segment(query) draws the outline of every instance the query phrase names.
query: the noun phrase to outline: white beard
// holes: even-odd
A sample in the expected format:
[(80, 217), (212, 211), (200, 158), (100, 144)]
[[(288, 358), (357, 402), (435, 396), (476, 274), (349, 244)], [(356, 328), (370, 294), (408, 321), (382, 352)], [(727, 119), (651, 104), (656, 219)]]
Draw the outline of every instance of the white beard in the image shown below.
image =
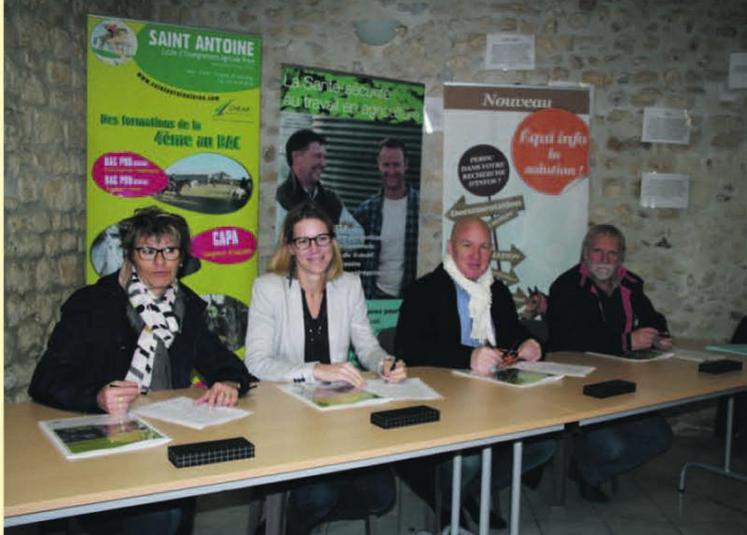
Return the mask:
[(612, 278), (615, 272), (616, 265), (612, 264), (600, 264), (590, 264), (589, 269), (595, 279), (601, 282), (605, 282)]

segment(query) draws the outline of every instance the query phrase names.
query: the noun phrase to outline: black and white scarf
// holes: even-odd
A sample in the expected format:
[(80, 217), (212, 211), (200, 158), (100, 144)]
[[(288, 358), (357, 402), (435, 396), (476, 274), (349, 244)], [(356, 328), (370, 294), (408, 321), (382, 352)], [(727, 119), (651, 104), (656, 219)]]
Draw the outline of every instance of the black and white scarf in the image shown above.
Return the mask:
[(127, 290), (129, 302), (145, 324), (139, 336), (129, 369), (125, 380), (139, 383), (142, 394), (150, 390), (154, 361), (159, 340), (168, 349), (173, 342), (176, 334), (179, 330), (178, 322), (173, 309), (176, 296), (176, 283), (171, 285), (160, 299), (153, 295), (147, 287), (139, 278), (133, 270)]

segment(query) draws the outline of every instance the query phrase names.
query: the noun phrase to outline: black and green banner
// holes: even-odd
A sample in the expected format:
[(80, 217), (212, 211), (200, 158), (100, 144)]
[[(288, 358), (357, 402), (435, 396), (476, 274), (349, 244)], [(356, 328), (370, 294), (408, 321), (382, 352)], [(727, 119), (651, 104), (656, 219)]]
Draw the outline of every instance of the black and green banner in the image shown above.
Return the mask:
[[(370, 305), (372, 323), (377, 330), (395, 324), (402, 290), (416, 276), (424, 91), (423, 84), (294, 65), (284, 65), (281, 72), (280, 157), (276, 228), (280, 230), (287, 209), (293, 205), (281, 195), (296, 177), (287, 163), (284, 148), (287, 140), (300, 130), (310, 130), (325, 137), (323, 168), (318, 182), (329, 195), (339, 200), (340, 210), (332, 215), (346, 270), (359, 273)], [(381, 147), (382, 141), (390, 146)]]

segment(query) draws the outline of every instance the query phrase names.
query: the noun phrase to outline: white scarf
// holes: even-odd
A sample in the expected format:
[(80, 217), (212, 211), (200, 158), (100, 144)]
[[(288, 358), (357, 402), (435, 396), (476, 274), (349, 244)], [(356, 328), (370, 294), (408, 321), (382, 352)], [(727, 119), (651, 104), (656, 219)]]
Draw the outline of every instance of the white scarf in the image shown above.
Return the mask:
[(496, 343), (491, 314), (491, 307), (492, 301), (491, 286), (493, 282), (493, 276), (490, 269), (486, 270), (475, 282), (463, 276), (450, 254), (446, 254), (443, 259), (444, 268), (454, 282), (467, 292), (469, 296), (469, 312), (472, 323), (471, 337), (483, 343), (488, 342), (494, 347)]
[(139, 336), (129, 369), (125, 380), (139, 383), (141, 392), (145, 393), (149, 392), (158, 341), (162, 341), (167, 350), (173, 342), (176, 334), (179, 330), (178, 322), (173, 311), (173, 307), (176, 296), (176, 285), (172, 284), (165, 292), (161, 300), (154, 296), (133, 270), (127, 290), (129, 301), (145, 324)]

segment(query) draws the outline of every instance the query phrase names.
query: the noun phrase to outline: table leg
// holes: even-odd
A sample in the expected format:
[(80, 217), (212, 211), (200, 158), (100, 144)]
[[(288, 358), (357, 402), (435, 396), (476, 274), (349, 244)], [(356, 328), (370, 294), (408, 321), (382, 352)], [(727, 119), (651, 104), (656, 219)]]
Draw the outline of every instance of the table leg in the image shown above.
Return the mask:
[(513, 466), (511, 490), (511, 507), (509, 533), (512, 535), (518, 535), (519, 531), (520, 507), (521, 478), (522, 468), (523, 441), (518, 440), (513, 443)]
[(731, 455), (731, 451), (733, 435), (734, 396), (730, 396), (727, 401), (727, 415), (725, 444), (724, 465), (724, 471), (728, 473), (730, 472)]
[(286, 493), (282, 491), (268, 494), (265, 499), (265, 507), (266, 535), (284, 535), (285, 501)]
[(482, 452), (481, 494), (480, 501), (479, 535), (488, 535), (490, 527), (489, 516), (491, 499), (490, 495), (491, 491), (492, 447), (485, 447)]
[(553, 478), (555, 503), (551, 504), (554, 506), (565, 506), (566, 492), (566, 481), (568, 476), (569, 456), (571, 449), (571, 439), (572, 435), (569, 431), (565, 430), (560, 434), (558, 441), (558, 447), (552, 461), (553, 469)]
[(459, 453), (454, 456), (453, 462), (452, 481), (451, 521), (451, 535), (459, 535), (459, 531), (461, 507), (461, 482), (462, 460), (462, 455)]
[(735, 473), (731, 471), (731, 452), (733, 433), (734, 395), (727, 399), (727, 412), (724, 460), (724, 467), (720, 468), (711, 464), (692, 462), (685, 463), (681, 469), (678, 488), (679, 492), (684, 492), (686, 475), (689, 468), (700, 468), (722, 476), (731, 478), (743, 482), (747, 482), (747, 476)]

